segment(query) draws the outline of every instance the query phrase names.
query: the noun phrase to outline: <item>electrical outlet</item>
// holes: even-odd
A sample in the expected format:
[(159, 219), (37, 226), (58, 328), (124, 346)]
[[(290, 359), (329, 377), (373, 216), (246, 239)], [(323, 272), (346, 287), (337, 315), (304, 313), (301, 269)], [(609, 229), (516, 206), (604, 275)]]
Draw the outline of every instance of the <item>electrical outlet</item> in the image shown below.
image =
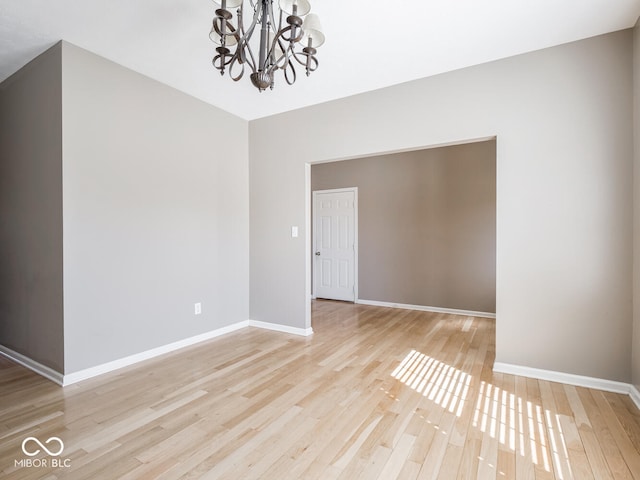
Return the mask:
[(194, 314), (196, 315), (200, 315), (202, 312), (202, 307), (200, 302), (194, 304)]

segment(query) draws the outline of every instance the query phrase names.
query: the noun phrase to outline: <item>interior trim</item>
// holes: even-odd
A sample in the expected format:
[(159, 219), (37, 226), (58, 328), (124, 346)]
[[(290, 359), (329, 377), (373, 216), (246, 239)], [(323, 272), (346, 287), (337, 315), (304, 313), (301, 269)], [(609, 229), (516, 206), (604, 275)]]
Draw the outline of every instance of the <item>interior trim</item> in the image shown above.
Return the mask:
[(63, 385), (64, 375), (61, 373), (30, 358), (0, 344), (0, 354), (9, 359), (52, 381), (60, 385)]
[(630, 385), (630, 390), (629, 395), (631, 399), (635, 404), (638, 409), (640, 410), (640, 390), (638, 390), (638, 387), (634, 385)]
[(68, 374), (63, 374), (6, 347), (0, 345), (0, 354), (61, 386), (66, 386), (126, 367), (150, 359), (247, 327), (253, 327), (308, 337), (314, 333), (311, 327), (306, 329), (252, 320), (245, 320), (204, 333), (112, 361)]
[(248, 322), (248, 326), (253, 327), (276, 331), (286, 333), (303, 336), (309, 336), (313, 334), (313, 330), (312, 327), (306, 328), (306, 329), (284, 325), (265, 322), (261, 321), (249, 320)]
[(560, 372), (521, 366), (499, 362), (495, 362), (493, 368), (493, 372), (515, 375), (542, 380), (562, 383), (577, 386), (617, 393), (630, 395), (640, 410), (640, 405), (637, 400), (640, 400), (640, 396), (636, 399), (632, 391), (638, 392), (632, 385), (627, 383), (603, 379)]
[(404, 304), (397, 303), (376, 301), (372, 300), (356, 299), (355, 303), (359, 304), (394, 308), (414, 310), (448, 314), (470, 316), (496, 319), (496, 313), (464, 310), (427, 306)]

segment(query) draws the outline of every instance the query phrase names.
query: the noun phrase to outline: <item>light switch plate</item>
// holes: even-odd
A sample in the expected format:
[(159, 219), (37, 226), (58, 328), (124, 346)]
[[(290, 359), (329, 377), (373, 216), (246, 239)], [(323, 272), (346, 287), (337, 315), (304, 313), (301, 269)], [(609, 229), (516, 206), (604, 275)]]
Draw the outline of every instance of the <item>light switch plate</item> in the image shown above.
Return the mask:
[(291, 229), (291, 236), (294, 238), (298, 237), (298, 226), (292, 226)]

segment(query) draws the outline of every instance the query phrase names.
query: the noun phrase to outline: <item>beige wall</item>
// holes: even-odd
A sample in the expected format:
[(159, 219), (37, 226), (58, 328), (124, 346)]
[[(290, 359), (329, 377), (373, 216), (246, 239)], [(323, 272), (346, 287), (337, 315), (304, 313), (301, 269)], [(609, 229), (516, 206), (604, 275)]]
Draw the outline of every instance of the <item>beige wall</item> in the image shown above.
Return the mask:
[(495, 252), (496, 208), (495, 141), (482, 142), (313, 165), (311, 171), (312, 190), (358, 186), (359, 278), (359, 299), (495, 313)]
[(633, 100), (634, 118), (634, 233), (634, 249), (633, 296), (634, 300), (633, 323), (633, 336), (632, 359), (633, 383), (640, 391), (640, 129), (640, 19), (633, 31), (633, 41), (634, 45), (633, 56), (633, 72), (634, 94)]
[[(65, 370), (70, 373), (164, 345), (248, 319), (248, 122), (72, 45), (63, 42), (64, 232)], [(202, 315), (194, 316), (194, 302), (202, 302)], [(215, 138), (225, 141), (216, 145)]]
[(308, 163), (337, 160), (493, 137), (497, 137), (497, 161), (496, 360), (500, 362), (627, 382), (631, 381), (632, 255), (632, 32), (627, 30), (420, 80), (250, 122), (250, 221), (251, 315), (253, 319), (304, 327), (308, 319), (309, 227), (301, 230), (301, 238), (290, 238), (291, 225), (307, 226), (309, 188), (305, 187)]
[(0, 341), (1, 345), (30, 358), (58, 372), (64, 369), (63, 339), (62, 202), (61, 180), (62, 176), (61, 70), (61, 48), (59, 44), (35, 59), (0, 85)]

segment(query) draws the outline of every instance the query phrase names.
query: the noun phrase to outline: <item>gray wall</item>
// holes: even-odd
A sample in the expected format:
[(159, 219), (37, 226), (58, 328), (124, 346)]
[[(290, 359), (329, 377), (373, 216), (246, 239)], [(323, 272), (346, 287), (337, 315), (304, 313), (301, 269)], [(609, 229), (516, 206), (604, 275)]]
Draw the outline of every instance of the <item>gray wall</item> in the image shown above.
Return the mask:
[(633, 334), (632, 361), (633, 382), (640, 391), (640, 130), (640, 19), (633, 30), (634, 49), (633, 54), (633, 67), (634, 99), (633, 103), (634, 113), (634, 223), (634, 249), (633, 296), (634, 300), (633, 323)]
[(34, 60), (0, 85), (0, 340), (1, 344), (59, 372), (63, 372), (64, 366), (63, 339), (62, 204), (61, 178), (62, 174), (61, 75), (61, 49), (59, 44)]
[(496, 172), (495, 167), (496, 141), (474, 143), (313, 165), (311, 171), (312, 190), (358, 186), (359, 278), (359, 299), (495, 313)]
[(496, 361), (626, 382), (631, 381), (632, 273), (632, 32), (627, 30), (432, 77), (250, 122), (250, 218), (251, 318), (305, 327), (309, 285), (306, 277), (309, 237), (308, 228), (301, 230), (301, 238), (290, 238), (290, 225), (306, 226), (309, 192), (305, 186), (308, 163), (352, 158), (497, 136), (497, 160)]
[[(65, 371), (70, 373), (248, 319), (248, 127), (247, 122), (73, 45), (63, 42), (64, 239)], [(194, 302), (202, 302), (202, 315), (194, 316)]]

